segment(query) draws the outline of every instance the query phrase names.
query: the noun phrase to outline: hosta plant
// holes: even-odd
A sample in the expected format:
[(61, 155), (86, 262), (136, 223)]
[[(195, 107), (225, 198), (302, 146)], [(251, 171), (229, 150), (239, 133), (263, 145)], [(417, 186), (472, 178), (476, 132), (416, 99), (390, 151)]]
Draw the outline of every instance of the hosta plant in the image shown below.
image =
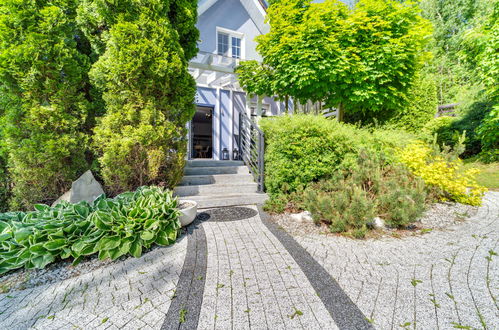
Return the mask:
[(92, 204), (85, 202), (74, 204), (64, 202), (54, 207), (39, 204), (35, 206), (35, 212), (12, 212), (0, 214), (0, 274), (19, 268), (41, 268), (58, 259), (73, 258), (73, 264), (77, 264), (86, 256), (97, 253), (100, 259), (110, 258), (114, 260), (128, 253), (137, 258), (141, 255), (143, 248), (150, 248), (153, 244), (166, 245), (174, 243), (180, 228), (177, 200), (173, 197), (171, 192), (158, 187), (142, 187), (134, 192), (124, 193), (112, 199), (101, 196)]

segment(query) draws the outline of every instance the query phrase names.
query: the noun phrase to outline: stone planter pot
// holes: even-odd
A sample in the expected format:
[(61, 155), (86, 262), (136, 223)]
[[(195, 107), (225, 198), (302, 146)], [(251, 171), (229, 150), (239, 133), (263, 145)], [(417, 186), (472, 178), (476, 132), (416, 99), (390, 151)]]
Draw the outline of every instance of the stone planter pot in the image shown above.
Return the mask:
[(179, 203), (179, 207), (181, 214), (179, 219), (182, 227), (184, 227), (188, 225), (193, 222), (196, 217), (197, 213), (198, 204), (194, 201), (190, 200), (180, 200)]

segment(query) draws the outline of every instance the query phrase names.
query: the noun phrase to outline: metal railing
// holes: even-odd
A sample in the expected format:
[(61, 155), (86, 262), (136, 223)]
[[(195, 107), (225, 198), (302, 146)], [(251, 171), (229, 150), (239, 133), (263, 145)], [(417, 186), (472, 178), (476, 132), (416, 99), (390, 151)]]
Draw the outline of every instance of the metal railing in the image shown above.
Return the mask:
[(258, 127), (256, 123), (249, 118), (245, 113), (241, 113), (239, 118), (240, 138), (239, 137), (240, 154), (243, 161), (248, 166), (250, 171), (258, 185), (258, 192), (264, 192), (264, 132)]

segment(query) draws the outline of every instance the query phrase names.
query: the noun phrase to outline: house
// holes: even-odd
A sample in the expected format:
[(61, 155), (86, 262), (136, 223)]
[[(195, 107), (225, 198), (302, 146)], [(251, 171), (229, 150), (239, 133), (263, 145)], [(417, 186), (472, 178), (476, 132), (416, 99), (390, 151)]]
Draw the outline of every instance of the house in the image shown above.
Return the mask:
[(238, 84), (234, 69), (241, 60), (262, 60), (256, 50), (255, 36), (269, 32), (269, 26), (264, 21), (265, 17), (266, 3), (262, 0), (200, 0), (198, 4), (198, 21), (197, 26), (200, 32), (199, 53), (189, 64), (189, 71), (196, 80), (197, 92), (195, 100), (197, 109), (193, 119), (189, 124), (188, 159), (209, 159), (218, 160), (227, 159), (231, 160), (240, 159), (242, 149), (241, 142), (241, 123), (244, 113), (250, 117), (259, 114), (266, 116), (279, 115), (284, 109), (284, 103), (277, 101), (270, 97), (259, 97), (247, 98), (246, 94)]

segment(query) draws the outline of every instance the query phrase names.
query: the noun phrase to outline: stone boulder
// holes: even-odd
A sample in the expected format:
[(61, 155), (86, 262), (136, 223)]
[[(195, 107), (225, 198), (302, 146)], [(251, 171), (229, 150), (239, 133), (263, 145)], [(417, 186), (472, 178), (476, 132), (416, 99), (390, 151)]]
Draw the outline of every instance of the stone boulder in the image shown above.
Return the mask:
[(77, 179), (77, 180), (73, 182), (70, 190), (65, 193), (55, 201), (52, 206), (58, 205), (61, 201), (66, 201), (72, 203), (77, 203), (81, 201), (86, 201), (90, 203), (94, 201), (97, 197), (104, 193), (102, 187), (98, 181), (94, 177), (91, 171), (89, 170)]

